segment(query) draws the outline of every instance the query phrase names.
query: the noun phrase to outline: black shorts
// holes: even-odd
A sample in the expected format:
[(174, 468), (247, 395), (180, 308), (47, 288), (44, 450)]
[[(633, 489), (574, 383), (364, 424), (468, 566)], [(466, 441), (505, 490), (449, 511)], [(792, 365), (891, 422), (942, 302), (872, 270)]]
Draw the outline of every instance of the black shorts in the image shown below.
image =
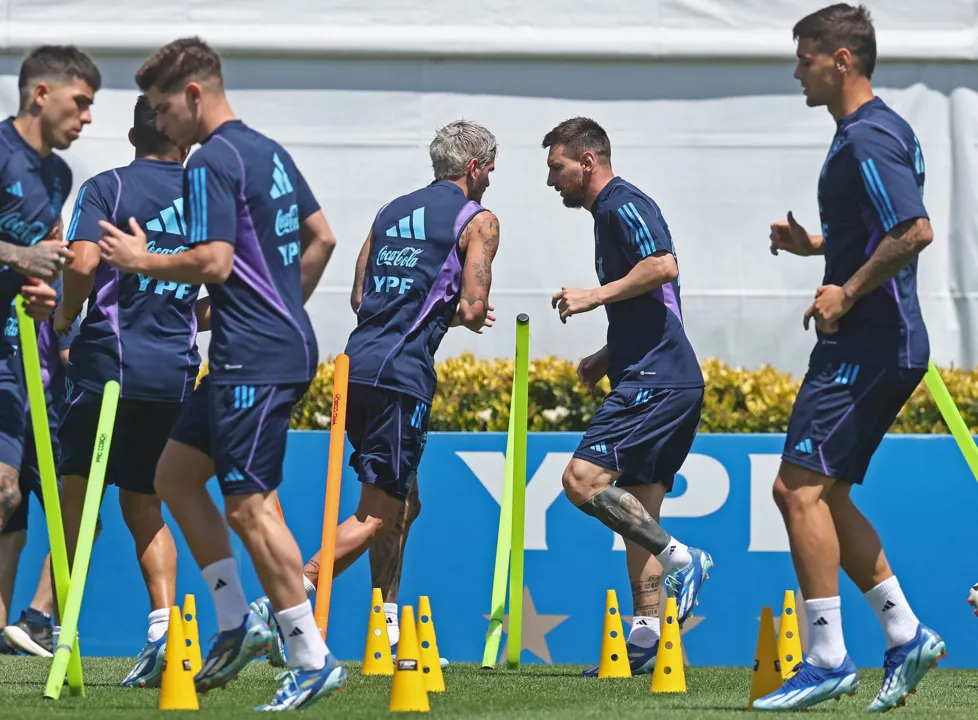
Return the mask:
[(351, 382), (349, 386), (346, 424), (347, 436), (354, 449), (348, 465), (357, 471), (360, 482), (372, 484), (393, 497), (404, 501), (416, 476), (425, 445), (430, 412), (430, 404), (404, 393)]
[(171, 434), (172, 439), (200, 450), (213, 459), (218, 480), (223, 495), (261, 493), (275, 490), (282, 482), (288, 432), (292, 409), (305, 395), (310, 382), (275, 385), (235, 385), (213, 384), (206, 377), (191, 396)]
[(704, 388), (658, 389), (620, 386), (609, 394), (591, 422), (574, 456), (604, 468), (622, 473), (615, 485), (621, 486), (661, 484), (671, 491), (677, 473), (686, 459), (698, 430), (704, 396)]
[(904, 405), (926, 374), (926, 369), (910, 369), (827, 361), (811, 364), (794, 404), (782, 457), (784, 461), (850, 484), (858, 484), (862, 482), (876, 449)]
[[(159, 402), (135, 399), (119, 398), (105, 480), (106, 485), (116, 485), (121, 489), (140, 494), (155, 494), (154, 483), (157, 463), (184, 403), (176, 402)], [(87, 477), (90, 471), (103, 395), (75, 385), (63, 413), (58, 432), (61, 445), (60, 475)]]

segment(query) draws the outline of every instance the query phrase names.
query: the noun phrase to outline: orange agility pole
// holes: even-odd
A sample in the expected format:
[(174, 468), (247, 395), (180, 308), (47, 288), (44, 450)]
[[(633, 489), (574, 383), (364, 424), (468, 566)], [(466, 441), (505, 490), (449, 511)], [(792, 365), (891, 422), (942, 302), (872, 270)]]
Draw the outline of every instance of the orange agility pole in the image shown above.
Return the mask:
[(315, 615), (317, 626), (325, 639), (327, 630), (334, 565), (340, 496), (340, 487), (343, 470), (343, 464), (345, 445), (345, 428), (347, 405), (347, 395), (349, 372), (349, 357), (345, 354), (340, 354), (336, 357), (333, 382), (333, 398), (329, 448), (325, 505)]

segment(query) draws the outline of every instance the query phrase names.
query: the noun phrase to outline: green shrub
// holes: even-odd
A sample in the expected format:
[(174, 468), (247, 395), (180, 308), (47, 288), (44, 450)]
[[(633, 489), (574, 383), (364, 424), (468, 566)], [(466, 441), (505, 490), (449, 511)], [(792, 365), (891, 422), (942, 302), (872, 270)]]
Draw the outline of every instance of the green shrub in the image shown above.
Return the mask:
[[(734, 368), (713, 357), (702, 363), (706, 392), (700, 432), (785, 433), (800, 379), (766, 365), (754, 370)], [(514, 360), (477, 360), (469, 353), (436, 364), (439, 382), (432, 408), (429, 429), (436, 431), (506, 431), (508, 427)], [(611, 388), (606, 377), (601, 381), (593, 398), (577, 380), (576, 363), (551, 356), (529, 360), (528, 422), (530, 431), (583, 431)], [(295, 429), (329, 429), (332, 398), (333, 358), (322, 362), (306, 396), (294, 407), (291, 426)], [(897, 433), (948, 433), (946, 426), (923, 381), (901, 412), (890, 431)], [(978, 432), (978, 370), (951, 369), (939, 371), (971, 432)], [(206, 364), (201, 371), (201, 378), (207, 373)]]

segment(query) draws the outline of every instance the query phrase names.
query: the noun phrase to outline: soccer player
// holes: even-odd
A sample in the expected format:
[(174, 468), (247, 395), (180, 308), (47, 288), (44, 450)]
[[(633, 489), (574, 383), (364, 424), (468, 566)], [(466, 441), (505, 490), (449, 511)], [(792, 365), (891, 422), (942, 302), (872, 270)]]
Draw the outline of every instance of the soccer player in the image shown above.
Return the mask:
[(131, 535), (149, 596), (150, 608), (146, 641), (122, 687), (158, 686), (161, 677), (170, 607), (176, 604), (177, 552), (173, 537), (163, 518), (161, 502), (154, 489), (155, 467), (184, 403), (193, 390), (200, 362), (196, 345), (198, 284), (160, 281), (143, 274), (124, 274), (102, 260), (98, 243), (102, 235), (100, 221), (127, 228), (132, 216), (146, 232), (150, 252), (169, 256), (188, 250), (183, 210), (183, 164), (188, 148), (179, 146), (156, 129), (155, 114), (144, 95), (135, 103), (133, 123), (128, 136), (136, 155), (130, 164), (94, 175), (80, 187), (66, 236), (75, 257), (64, 269), (64, 294), (53, 319), (56, 332), (65, 333), (80, 313), (87, 298), (89, 309), (73, 346), (69, 379), (72, 387), (58, 430), (62, 451), (60, 466), (64, 489), (61, 497), (68, 557), (73, 563), (105, 384), (112, 379), (120, 383), (120, 394), (105, 482), (119, 486), (119, 506)]
[[(347, 413), (347, 435), (354, 449), (350, 462), (362, 484), (358, 510), (337, 527), (334, 577), (352, 565), (362, 554), (405, 522), (406, 504), (423, 453), (431, 404), (438, 383), (433, 358), (448, 328), (461, 325), (478, 334), (495, 321), (489, 301), (493, 261), (500, 241), (497, 216), (480, 205), (495, 166), (496, 138), (485, 127), (460, 119), (438, 130), (429, 148), (435, 181), (424, 187), (390, 201), (377, 213), (358, 257), (350, 302), (359, 319), (344, 351), (350, 358), (350, 380)], [(307, 592), (314, 593), (319, 572), (319, 553), (305, 566)], [(388, 573), (381, 590), (388, 599), (398, 573)], [(281, 662), (274, 647), (270, 659), (275, 665)]]
[(824, 279), (803, 319), (806, 330), (814, 319), (817, 341), (791, 417), (774, 495), (784, 519), (808, 621), (809, 653), (797, 672), (777, 691), (754, 702), (754, 710), (799, 710), (857, 690), (858, 676), (843, 639), (838, 581), (839, 565), (864, 594), (881, 623), (887, 644), (882, 688), (868, 709), (875, 712), (899, 707), (945, 651), (945, 641), (918, 621), (889, 565), (877, 533), (849, 498), (851, 489), (862, 482), (874, 452), (900, 410), (926, 373), (930, 348), (916, 292), (917, 256), (934, 238), (923, 199), (925, 167), (920, 145), (910, 125), (874, 95), (871, 79), (877, 56), (874, 29), (867, 9), (841, 4), (820, 9), (794, 26), (798, 61), (794, 77), (801, 82), (809, 107), (826, 106), (838, 127), (817, 183), (822, 234), (810, 235), (792, 216), (771, 225), (770, 252), (825, 256)]
[[(180, 146), (202, 145), (190, 158), (184, 176), (184, 205), (188, 234), (185, 253), (150, 253), (145, 233), (134, 218), (129, 220), (130, 234), (103, 220), (103, 258), (125, 272), (134, 272), (169, 283), (206, 284), (211, 298), (212, 340), (209, 350), (210, 372), (184, 408), (157, 467), (156, 489), (176, 519), (214, 597), (219, 634), (194, 682), (201, 692), (225, 685), (270, 644), (273, 636), (267, 624), (251, 613), (231, 550), (228, 525), (241, 537), (276, 612), (289, 648), (290, 669), (266, 710), (300, 709), (344, 685), (346, 672), (323, 643), (301, 580), (302, 560), (298, 546), (278, 513), (276, 489), (281, 482), (291, 409), (305, 393), (318, 365), (318, 345), (303, 305), (317, 285), (336, 241), (306, 182), (283, 147), (237, 120), (225, 95), (219, 55), (198, 38), (182, 38), (163, 47), (140, 67), (135, 79), (156, 112), (158, 128)], [(216, 472), (225, 501), (226, 523), (205, 485)]]
[[(34, 598), (15, 624), (5, 627), (21, 553), (26, 541), (29, 511), (29, 496), (32, 491), (44, 508), (41, 481), (27, 396), (26, 385), (21, 385), (28, 411), (25, 419), (24, 452), (19, 483), (21, 501), (0, 532), (0, 654), (16, 654), (17, 650), (35, 656), (52, 657), (55, 640), (52, 622), (55, 612), (49, 552), (43, 563)], [(55, 463), (59, 455), (56, 431), (60, 411), (65, 395), (66, 369), (68, 365), (70, 343), (79, 328), (77, 322), (68, 335), (59, 336), (54, 332), (52, 319), (38, 325), (38, 350), (47, 405), (47, 415)], [(12, 306), (4, 334), (14, 352), (5, 362), (13, 363), (15, 371), (23, 378), (23, 364), (19, 349), (19, 325), (16, 309)], [(60, 288), (60, 282), (51, 284), (57, 292)]]
[[(669, 596), (676, 597), (680, 626), (692, 613), (696, 600), (713, 562), (708, 552), (688, 547), (665, 532), (658, 523), (660, 505), (689, 452), (699, 424), (705, 386), (697, 359), (684, 331), (680, 301), (678, 264), (669, 229), (656, 202), (636, 187), (613, 173), (610, 141), (604, 129), (592, 119), (579, 117), (564, 121), (547, 133), (542, 144), (549, 151), (547, 184), (559, 192), (566, 208), (587, 208), (594, 218), (595, 260), (599, 288), (563, 288), (551, 298), (563, 324), (572, 317), (604, 305), (608, 319), (607, 345), (579, 363), (578, 376), (590, 390), (607, 374), (612, 390), (592, 420), (562, 479), (566, 496), (577, 508), (599, 520), (626, 539), (626, 557), (633, 592), (634, 618), (627, 644), (633, 674), (652, 672), (658, 647), (658, 598), (663, 572)], [(596, 677), (597, 667), (583, 673)]]
[[(91, 58), (73, 46), (44, 46), (34, 49), (21, 64), (18, 82), (20, 101), (18, 115), (0, 123), (0, 307), (8, 309), (19, 292), (26, 298), (28, 316), (45, 321), (54, 309), (57, 293), (48, 283), (59, 276), (63, 262), (71, 256), (64, 239), (45, 239), (61, 221), (62, 204), (71, 191), (71, 169), (53, 150), (66, 150), (91, 120), (90, 106), (101, 83), (100, 73)], [(11, 512), (20, 505), (19, 474), (23, 453), (25, 420), (19, 376), (4, 361), (0, 363), (0, 529)], [(9, 342), (0, 340), (0, 362), (12, 354)]]

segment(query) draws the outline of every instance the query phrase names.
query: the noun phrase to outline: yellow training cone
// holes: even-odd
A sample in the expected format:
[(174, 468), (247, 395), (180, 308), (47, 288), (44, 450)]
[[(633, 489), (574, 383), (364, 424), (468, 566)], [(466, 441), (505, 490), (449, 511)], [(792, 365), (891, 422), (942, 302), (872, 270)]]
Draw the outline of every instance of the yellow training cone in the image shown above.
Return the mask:
[(391, 712), (429, 712), (430, 708), (428, 697), (424, 684), (423, 673), (419, 655), (419, 650), (414, 612), (412, 606), (403, 606), (400, 621), (400, 633), (389, 708)]
[(182, 612), (182, 619), (184, 638), (188, 657), (190, 661), (192, 673), (196, 675), (202, 668), (202, 659), (199, 642), (199, 635), (195, 597), (192, 593), (185, 596)]
[(432, 616), (429, 597), (421, 596), (419, 600), (418, 621), (418, 631), (419, 651), (426, 692), (445, 693), (444, 678), (440, 662), (440, 658)]
[(770, 607), (763, 607), (760, 622), (748, 707), (752, 709), (754, 701), (779, 689), (782, 684), (782, 679), (773, 622), (773, 614)]
[(158, 708), (162, 710), (199, 710), (198, 697), (195, 689), (194, 676), (185, 643), (180, 608), (173, 605), (170, 610), (167, 642), (165, 652)]
[(383, 598), (380, 588), (373, 588), (368, 627), (368, 635), (366, 640), (362, 671), (362, 675), (382, 675), (389, 676), (394, 674), (394, 670), (389, 639), (386, 626), (386, 618), (383, 606)]
[(630, 678), (631, 674), (630, 666), (619, 608), (616, 594), (614, 590), (607, 590), (606, 595), (606, 608), (604, 618), (600, 660), (598, 671), (598, 678)]
[(667, 599), (665, 615), (662, 619), (662, 629), (651, 686), (652, 693), (686, 693), (686, 684), (683, 657), (678, 620), (676, 599), (671, 597)]
[(802, 650), (796, 606), (795, 595), (792, 590), (787, 590), (784, 596), (783, 611), (781, 617), (777, 645), (781, 674), (783, 679), (787, 680), (795, 674), (794, 668), (802, 661)]

